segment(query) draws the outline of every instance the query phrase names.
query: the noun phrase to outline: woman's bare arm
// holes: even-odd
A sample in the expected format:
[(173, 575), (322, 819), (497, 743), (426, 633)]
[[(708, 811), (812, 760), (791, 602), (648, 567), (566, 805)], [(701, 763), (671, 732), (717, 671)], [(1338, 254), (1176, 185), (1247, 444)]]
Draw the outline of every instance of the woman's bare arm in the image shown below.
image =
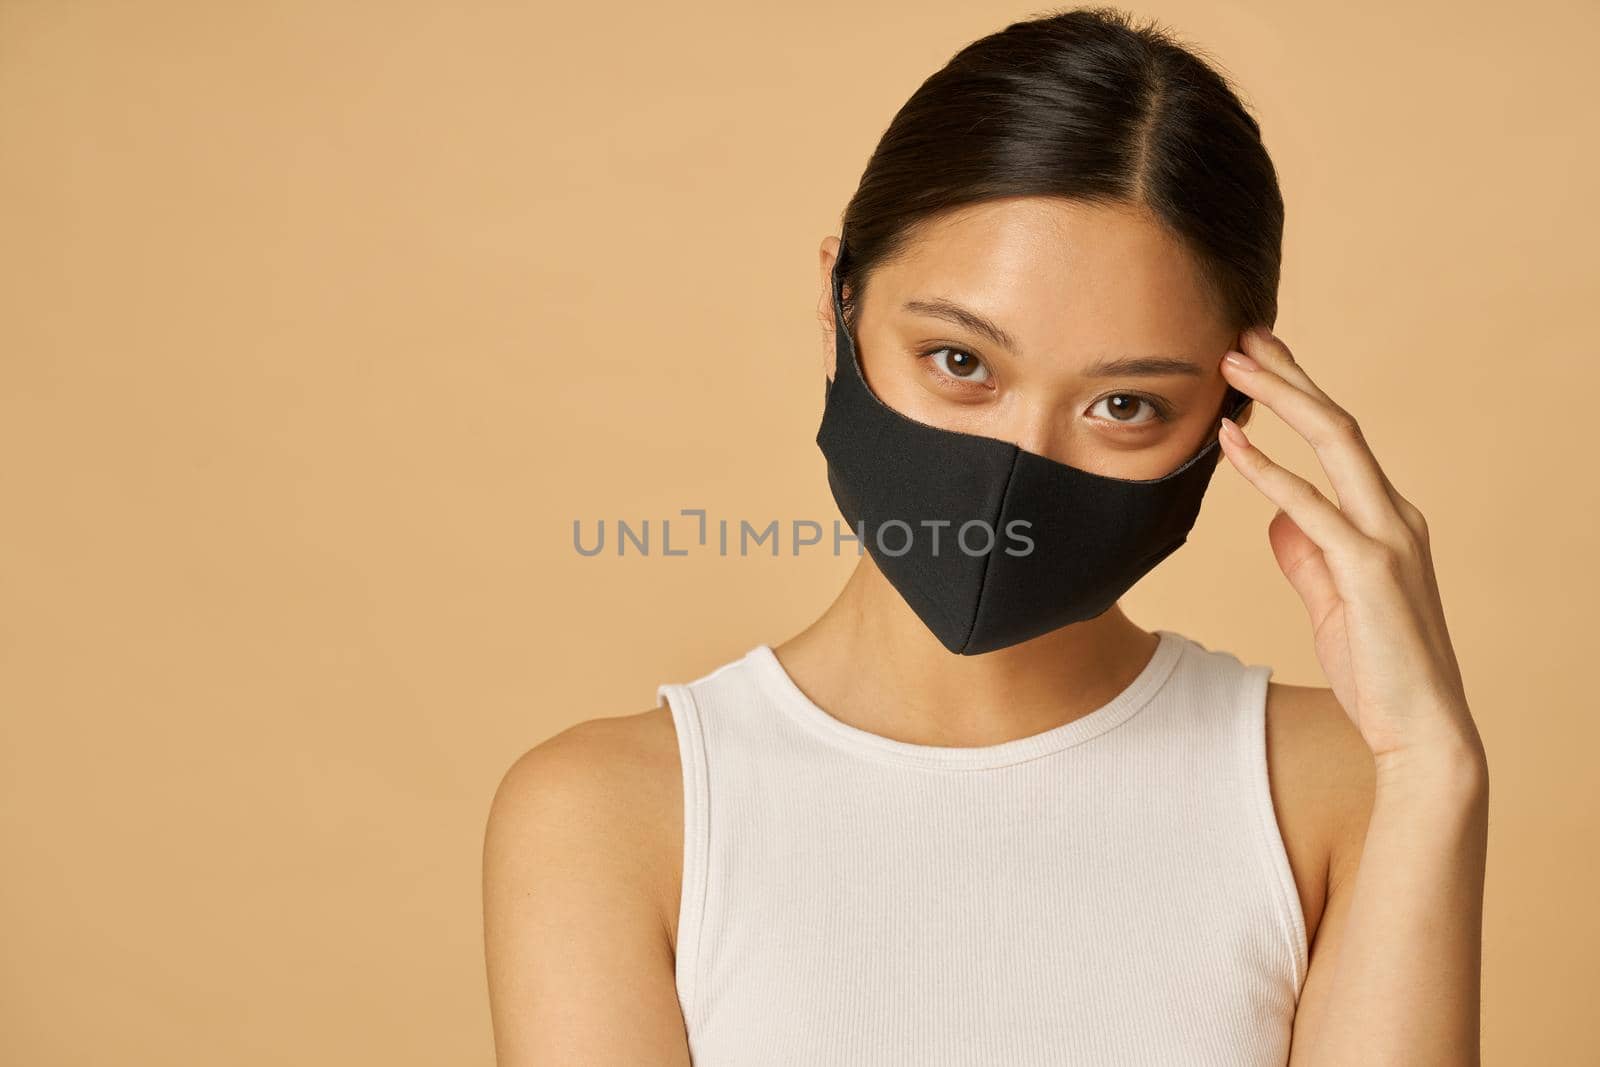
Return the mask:
[(1306, 608), (1314, 650), (1333, 694), (1373, 755), (1375, 779), (1371, 816), (1354, 875), (1342, 877), (1327, 901), (1337, 923), (1320, 934), (1297, 1023), (1292, 1061), (1298, 1067), (1326, 1064), (1478, 1064), (1482, 896), (1485, 878), (1488, 783), (1487, 763), (1446, 622), (1425, 515), (1388, 478), (1354, 415), (1334, 401), (1312, 379), (1284, 342), (1263, 326), (1246, 331), (1221, 363), (1225, 379), (1276, 413), (1312, 447), (1337, 500), (1255, 447), (1239, 426), (1225, 418), (1218, 438), (1231, 465), (1278, 508), (1265, 531), (1275, 562)]
[(642, 715), (582, 722), (527, 752), (507, 771), (496, 793), (487, 823), (483, 859), (484, 928), (491, 1013), (499, 1067), (632, 1067), (641, 1063), (688, 1067), (690, 1059), (675, 987), (671, 921), (677, 874), (682, 796), (672, 724), (657, 710)]
[(1377, 760), (1370, 818), (1358, 847), (1335, 851), (1331, 863), (1328, 900), (1296, 1018), (1290, 1064), (1295, 1067), (1331, 1064), (1477, 1065), (1480, 1061), (1479, 1027), (1482, 906), (1486, 857), (1487, 774), (1481, 752), (1470, 745), (1458, 751), (1443, 747), (1436, 757), (1405, 762)]

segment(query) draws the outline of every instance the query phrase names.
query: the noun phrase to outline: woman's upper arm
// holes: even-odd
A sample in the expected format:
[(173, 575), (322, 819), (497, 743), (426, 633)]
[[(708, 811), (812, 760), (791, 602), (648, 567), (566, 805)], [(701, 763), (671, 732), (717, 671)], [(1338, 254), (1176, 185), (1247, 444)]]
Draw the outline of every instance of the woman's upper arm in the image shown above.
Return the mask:
[(1301, 897), (1314, 903), (1315, 913), (1307, 915), (1310, 943), (1309, 966), (1297, 1006), (1293, 1043), (1297, 1049), (1313, 1037), (1321, 1025), (1326, 993), (1336, 962), (1373, 804), (1375, 774), (1371, 752), (1329, 688), (1284, 686), (1276, 703), (1269, 706), (1268, 742), (1281, 784), (1273, 790), (1291, 854), (1297, 856), (1306, 882)]
[(483, 897), (486, 959), (494, 1036), (499, 1066), (660, 1064), (689, 1066), (690, 1060), (674, 979), (673, 905), (665, 889), (674, 883), (681, 838), (669, 834), (681, 816), (681, 788), (674, 740), (662, 736), (663, 716), (655, 713), (580, 723), (525, 753), (503, 776), (487, 819), (483, 859)]

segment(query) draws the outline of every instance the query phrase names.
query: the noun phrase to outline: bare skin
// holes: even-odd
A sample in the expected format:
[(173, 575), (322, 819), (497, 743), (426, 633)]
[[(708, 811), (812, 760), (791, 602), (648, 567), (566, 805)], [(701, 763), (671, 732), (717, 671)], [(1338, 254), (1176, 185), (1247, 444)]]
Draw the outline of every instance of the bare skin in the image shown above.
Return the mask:
[[(903, 259), (877, 269), (861, 298), (856, 334), (865, 375), (880, 398), (920, 421), (999, 438), (1083, 468), (1127, 478), (1157, 477), (1186, 459), (1211, 433), (1229, 382), (1311, 438), (1341, 495), (1340, 508), (1308, 493), (1260, 452), (1224, 431), (1223, 451), (1242, 475), (1282, 508), (1268, 532), (1275, 557), (1307, 607), (1329, 688), (1269, 685), (1266, 746), (1272, 796), (1313, 948), (1295, 1025), (1291, 1063), (1477, 1063), (1478, 975), (1487, 773), (1446, 635), (1425, 541), (1402, 534), (1420, 525), (1332, 405), (1275, 338), (1232, 334), (1182, 248), (1141, 210), (1027, 198), (973, 206), (925, 229)], [(681, 772), (670, 712), (657, 708), (635, 715), (582, 721), (521, 756), (501, 781), (486, 829), (484, 903), (491, 1006), (500, 1065), (690, 1063), (673, 973), (683, 846)], [(1153, 654), (1157, 639), (1114, 608), (1102, 616), (981, 657), (950, 656), (865, 556), (835, 602), (814, 624), (774, 649), (801, 689), (832, 715), (858, 728), (920, 745), (990, 745), (1040, 732), (1085, 715), (1127, 686)], [(1098, 361), (1151, 354), (1194, 364), (1192, 373), (1091, 375)], [(1011, 345), (907, 303), (947, 299), (1001, 326)], [(833, 374), (831, 274), (836, 238), (820, 248), (823, 371)], [(1237, 343), (1259, 366), (1241, 371), (1220, 360)], [(1399, 650), (1387, 659), (1372, 651), (1387, 641)]]

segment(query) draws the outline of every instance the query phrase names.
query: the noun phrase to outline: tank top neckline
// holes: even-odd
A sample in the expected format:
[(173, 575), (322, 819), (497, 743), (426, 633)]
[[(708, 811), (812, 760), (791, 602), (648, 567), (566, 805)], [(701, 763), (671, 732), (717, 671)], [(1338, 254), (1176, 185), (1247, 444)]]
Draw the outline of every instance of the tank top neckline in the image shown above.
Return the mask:
[(1107, 702), (1076, 719), (1033, 735), (984, 746), (933, 746), (897, 740), (850, 725), (817, 706), (799, 687), (768, 644), (756, 645), (745, 658), (781, 710), (817, 737), (869, 758), (899, 764), (955, 770), (977, 770), (1001, 768), (1055, 753), (1092, 739), (1127, 721), (1149, 704), (1171, 676), (1188, 639), (1172, 630), (1156, 629), (1159, 642), (1150, 660), (1127, 686)]

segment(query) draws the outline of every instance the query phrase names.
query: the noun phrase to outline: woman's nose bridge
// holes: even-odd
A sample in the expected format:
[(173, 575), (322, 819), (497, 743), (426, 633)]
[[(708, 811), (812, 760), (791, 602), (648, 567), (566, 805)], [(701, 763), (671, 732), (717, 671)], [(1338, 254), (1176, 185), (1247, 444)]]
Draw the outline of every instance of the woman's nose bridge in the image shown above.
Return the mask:
[(1017, 411), (1015, 421), (1010, 428), (1012, 441), (1022, 450), (1064, 461), (1068, 458), (1064, 454), (1070, 422), (1069, 414), (1058, 405), (1039, 400), (1024, 405)]

